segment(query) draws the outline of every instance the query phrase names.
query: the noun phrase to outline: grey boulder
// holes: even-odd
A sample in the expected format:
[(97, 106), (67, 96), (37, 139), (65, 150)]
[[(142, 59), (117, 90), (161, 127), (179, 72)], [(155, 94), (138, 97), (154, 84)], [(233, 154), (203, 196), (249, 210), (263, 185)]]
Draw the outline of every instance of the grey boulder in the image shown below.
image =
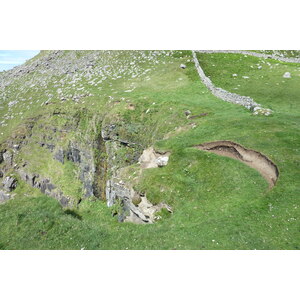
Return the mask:
[(3, 181), (2, 181), (4, 189), (9, 192), (10, 192), (15, 189), (17, 185), (17, 181), (14, 177), (8, 176), (6, 177), (5, 177)]

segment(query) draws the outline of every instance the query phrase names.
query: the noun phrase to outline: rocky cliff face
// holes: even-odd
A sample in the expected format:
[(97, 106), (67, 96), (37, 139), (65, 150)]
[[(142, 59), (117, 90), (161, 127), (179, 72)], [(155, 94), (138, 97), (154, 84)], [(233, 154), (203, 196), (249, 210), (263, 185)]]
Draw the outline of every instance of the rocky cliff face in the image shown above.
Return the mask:
[[(144, 194), (134, 190), (132, 182), (124, 180), (119, 171), (129, 166), (137, 166), (144, 149), (152, 145), (155, 140), (150, 124), (144, 124), (144, 116), (150, 116), (153, 109), (139, 107), (138, 119), (130, 119), (129, 113), (135, 113), (136, 106), (131, 103), (130, 94), (135, 88), (135, 81), (146, 81), (150, 79), (149, 75), (159, 63), (159, 57), (164, 56), (172, 64), (172, 51), (43, 51), (35, 58), (24, 65), (9, 71), (0, 73), (0, 106), (2, 110), (0, 126), (0, 202), (8, 201), (18, 195), (18, 185), (23, 182), (49, 196), (57, 199), (63, 207), (76, 207), (81, 201), (98, 200), (104, 201), (117, 213), (119, 221), (129, 221), (139, 223), (153, 223), (157, 212), (164, 207), (171, 212), (171, 208), (164, 204), (152, 205)], [(114, 86), (121, 86), (127, 96), (117, 97)], [(161, 167), (167, 164), (168, 158), (164, 158), (155, 165)], [(164, 129), (155, 135), (163, 137), (167, 128), (164, 124)]]
[[(171, 212), (171, 208), (165, 204), (153, 205), (147, 200), (146, 195), (140, 194), (133, 189), (129, 182), (123, 182), (119, 176), (120, 169), (139, 162), (143, 168), (163, 166), (167, 164), (168, 156), (156, 155), (153, 149), (146, 150), (141, 157), (142, 146), (133, 140), (124, 140), (119, 132), (120, 128), (117, 124), (109, 124), (102, 127), (101, 120), (97, 120), (96, 130), (88, 136), (94, 138), (94, 140), (69, 139), (70, 135), (60, 137), (56, 133), (68, 132), (73, 134), (78, 128), (80, 121), (75, 117), (71, 117), (72, 121), (68, 121), (68, 129), (62, 130), (47, 128), (47, 134), (36, 133), (35, 128), (39, 123), (37, 119), (35, 125), (27, 127), (28, 131), (21, 139), (14, 139), (14, 144), (7, 144), (5, 148), (1, 150), (0, 157), (2, 170), (1, 174), (3, 187), (0, 191), (1, 203), (13, 197), (12, 191), (16, 188), (18, 180), (22, 180), (34, 188), (38, 188), (41, 192), (58, 200), (63, 207), (74, 207), (84, 200), (96, 198), (107, 202), (108, 207), (119, 206), (117, 213), (119, 222), (127, 221), (138, 223), (153, 223), (157, 212), (164, 208)], [(75, 175), (80, 183), (81, 192), (75, 197), (67, 193), (65, 188), (61, 185), (51, 176), (47, 177), (39, 172), (39, 166), (33, 166), (31, 161), (24, 159), (21, 154), (28, 150), (28, 147), (35, 147), (39, 150), (46, 151), (50, 159), (54, 161), (61, 167), (70, 161), (75, 167)], [(18, 179), (8, 175), (10, 171), (18, 175)], [(90, 122), (96, 121), (93, 115)], [(43, 127), (40, 123), (39, 128)]]

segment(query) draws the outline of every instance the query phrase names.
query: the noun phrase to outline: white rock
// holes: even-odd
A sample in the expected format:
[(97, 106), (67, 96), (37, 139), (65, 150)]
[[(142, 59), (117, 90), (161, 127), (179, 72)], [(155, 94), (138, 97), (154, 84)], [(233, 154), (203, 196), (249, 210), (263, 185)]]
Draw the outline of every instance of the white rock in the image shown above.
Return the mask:
[(168, 162), (169, 158), (168, 156), (160, 156), (162, 157), (158, 157), (156, 161), (156, 162), (159, 167), (166, 166)]
[(283, 78), (291, 78), (291, 73), (289, 72), (285, 72), (283, 76)]

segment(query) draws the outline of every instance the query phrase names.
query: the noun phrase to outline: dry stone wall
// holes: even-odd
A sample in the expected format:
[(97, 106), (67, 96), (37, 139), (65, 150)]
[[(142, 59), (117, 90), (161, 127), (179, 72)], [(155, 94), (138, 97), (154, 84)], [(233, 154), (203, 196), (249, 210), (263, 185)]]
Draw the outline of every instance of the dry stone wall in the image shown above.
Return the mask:
[(259, 53), (250, 51), (236, 50), (196, 50), (196, 52), (203, 53), (228, 53), (248, 55), (266, 59), (272, 59), (284, 62), (295, 63), (300, 63), (300, 58), (294, 57), (296, 58), (290, 57), (285, 57), (279, 56), (275, 54), (271, 54)]
[(241, 95), (229, 92), (221, 88), (215, 86), (212, 82), (205, 74), (203, 70), (200, 65), (200, 64), (196, 55), (196, 51), (192, 51), (194, 63), (197, 71), (201, 80), (205, 85), (212, 93), (212, 94), (221, 99), (224, 101), (236, 104), (241, 105), (253, 111), (254, 111), (254, 115), (259, 113), (265, 115), (269, 115), (271, 114), (271, 110), (262, 108), (260, 104), (256, 103), (251, 97), (245, 96), (241, 96)]

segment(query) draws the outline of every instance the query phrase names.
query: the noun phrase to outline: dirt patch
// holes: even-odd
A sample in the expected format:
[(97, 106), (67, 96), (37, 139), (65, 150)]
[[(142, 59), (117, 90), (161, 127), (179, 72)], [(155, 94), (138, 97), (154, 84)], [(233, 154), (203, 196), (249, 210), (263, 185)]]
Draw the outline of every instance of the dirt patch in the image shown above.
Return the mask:
[(171, 152), (166, 152), (162, 153), (155, 151), (153, 147), (151, 147), (144, 150), (140, 158), (139, 157), (139, 162), (142, 169), (153, 168), (162, 167), (166, 165), (167, 165), (169, 159), (170, 153)]
[(127, 107), (128, 110), (135, 110), (135, 108), (134, 104), (132, 104), (130, 103)]
[(206, 151), (212, 152), (219, 155), (229, 157), (238, 160), (255, 169), (268, 181), (270, 189), (275, 185), (279, 175), (279, 172), (277, 167), (271, 160), (261, 153), (250, 149), (247, 149), (240, 145), (236, 143), (229, 141), (215, 141), (201, 144), (194, 146), (195, 148)]

